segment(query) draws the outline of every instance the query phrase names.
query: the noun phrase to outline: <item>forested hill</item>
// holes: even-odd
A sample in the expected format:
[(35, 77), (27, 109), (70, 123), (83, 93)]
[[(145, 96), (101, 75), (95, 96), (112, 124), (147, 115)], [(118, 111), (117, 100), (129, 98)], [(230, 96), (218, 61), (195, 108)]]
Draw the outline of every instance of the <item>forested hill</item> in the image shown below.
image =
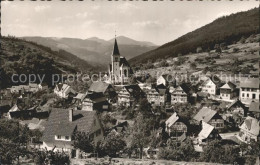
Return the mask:
[(50, 78), (52, 74), (71, 73), (75, 73), (83, 71), (84, 72), (88, 72), (92, 70), (98, 70), (83, 60), (74, 55), (63, 50), (57, 51), (53, 51), (49, 48), (44, 46), (39, 45), (35, 43), (26, 41), (12, 37), (1, 37), (0, 69), (0, 87), (3, 88), (14, 84), (10, 81), (13, 74), (27, 74), (25, 75), (33, 74), (46, 75), (44, 83), (50, 84), (51, 82)]
[(197, 47), (201, 47), (205, 51), (209, 49), (213, 49), (215, 44), (225, 43), (230, 44), (234, 42), (234, 41), (238, 41), (241, 37), (248, 37), (249, 35), (259, 33), (259, 8), (255, 8), (245, 12), (241, 12), (227, 16), (224, 16), (194, 31), (190, 32), (171, 42), (165, 44), (154, 50), (145, 53), (130, 59), (130, 63), (134, 64), (147, 62), (149, 59), (153, 62), (158, 59), (162, 58), (175, 57), (181, 54), (182, 55), (188, 54), (192, 52), (196, 52)]

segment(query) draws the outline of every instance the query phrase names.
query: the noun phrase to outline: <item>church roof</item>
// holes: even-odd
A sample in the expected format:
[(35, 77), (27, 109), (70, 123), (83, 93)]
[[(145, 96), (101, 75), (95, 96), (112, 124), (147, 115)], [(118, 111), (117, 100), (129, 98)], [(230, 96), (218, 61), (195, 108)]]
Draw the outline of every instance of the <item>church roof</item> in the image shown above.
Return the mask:
[(118, 46), (116, 38), (115, 40), (114, 46), (113, 50), (112, 55), (120, 55), (120, 54)]

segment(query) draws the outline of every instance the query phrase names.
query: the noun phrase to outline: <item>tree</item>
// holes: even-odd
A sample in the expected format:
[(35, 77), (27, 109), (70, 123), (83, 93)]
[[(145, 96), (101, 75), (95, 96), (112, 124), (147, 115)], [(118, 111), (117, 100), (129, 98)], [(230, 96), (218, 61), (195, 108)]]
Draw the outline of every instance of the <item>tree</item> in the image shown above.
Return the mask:
[(197, 154), (194, 149), (193, 145), (192, 140), (188, 138), (189, 139), (187, 139), (179, 145), (177, 144), (175, 140), (171, 139), (168, 139), (168, 140), (165, 147), (161, 148), (159, 152), (159, 157), (163, 159), (171, 160), (182, 161), (189, 161), (195, 159), (197, 156)]
[(225, 164), (238, 162), (239, 158), (239, 148), (230, 144), (222, 144), (221, 141), (217, 140), (215, 140), (210, 142), (209, 142), (205, 148), (204, 147), (204, 152), (202, 152), (200, 157), (200, 161), (210, 162), (219, 163), (225, 163)]
[(219, 44), (215, 44), (214, 48), (217, 53), (221, 53), (222, 52), (220, 47)]
[(156, 78), (155, 78), (151, 76), (150, 75), (148, 79), (146, 79), (146, 83), (152, 84), (156, 83)]
[(191, 62), (193, 63), (190, 63), (190, 67), (193, 69), (196, 69), (197, 66), (195, 62)]
[(70, 162), (69, 156), (65, 153), (63, 152), (59, 153), (61, 152), (54, 152), (54, 147), (53, 150), (47, 151), (49, 150), (38, 151), (38, 149), (35, 153), (34, 151), (34, 162), (36, 165), (49, 164), (62, 165), (66, 165), (66, 164), (68, 165)]
[(244, 36), (242, 36), (239, 42), (243, 44), (243, 42), (244, 44), (246, 40)]
[(73, 147), (77, 149), (79, 149), (84, 152), (87, 152), (88, 153), (93, 151), (94, 145), (93, 140), (91, 138), (89, 133), (82, 132), (76, 131), (73, 135), (74, 140)]
[(31, 155), (26, 146), (27, 146), (27, 142), (29, 141), (29, 137), (30, 131), (26, 124), (25, 126), (19, 124), (19, 122), (15, 120), (12, 120), (0, 119), (0, 162), (3, 164), (14, 164), (17, 160), (19, 164), (19, 158)]
[(140, 160), (142, 158), (143, 148), (147, 145), (148, 145), (150, 141), (151, 129), (151, 124), (150, 126), (151, 120), (144, 118), (145, 117), (141, 114), (139, 114), (136, 119), (133, 127), (130, 131), (128, 138), (129, 143), (129, 148), (138, 148), (139, 150), (139, 156)]
[(126, 144), (124, 140), (123, 141), (123, 136), (115, 131), (111, 131), (105, 138), (105, 139), (101, 141), (100, 148), (102, 153), (100, 154), (105, 155), (109, 155), (111, 157), (116, 157), (117, 153), (125, 148)]

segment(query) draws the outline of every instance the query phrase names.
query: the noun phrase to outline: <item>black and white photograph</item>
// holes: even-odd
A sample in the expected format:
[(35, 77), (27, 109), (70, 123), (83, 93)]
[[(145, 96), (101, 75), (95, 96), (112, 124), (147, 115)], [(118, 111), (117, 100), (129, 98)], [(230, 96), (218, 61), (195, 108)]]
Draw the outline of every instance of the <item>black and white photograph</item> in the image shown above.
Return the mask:
[(0, 165), (227, 165), (260, 165), (260, 112), (259, 99), (260, 29), (259, 0), (85, 0), (1, 0), (0, 71)]

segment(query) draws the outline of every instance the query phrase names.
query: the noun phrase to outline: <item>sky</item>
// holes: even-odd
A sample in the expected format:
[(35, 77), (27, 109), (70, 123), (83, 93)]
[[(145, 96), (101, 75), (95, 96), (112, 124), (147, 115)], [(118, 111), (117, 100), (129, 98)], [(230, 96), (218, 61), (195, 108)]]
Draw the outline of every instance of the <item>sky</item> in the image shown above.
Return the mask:
[(169, 42), (185, 34), (209, 23), (219, 17), (242, 11), (245, 11), (259, 6), (259, 1), (252, 0), (250, 1), (227, 1), (229, 0), (215, 1), (164, 1), (108, 1), (104, 0), (88, 1), (66, 1), (55, 0), (51, 1), (1, 1), (1, 34), (6, 36), (9, 34), (17, 37), (30, 36), (55, 37), (65, 37), (86, 39), (92, 37), (96, 37), (107, 40), (114, 38), (116, 30), (117, 36), (125, 36), (140, 41), (149, 41), (159, 45)]

